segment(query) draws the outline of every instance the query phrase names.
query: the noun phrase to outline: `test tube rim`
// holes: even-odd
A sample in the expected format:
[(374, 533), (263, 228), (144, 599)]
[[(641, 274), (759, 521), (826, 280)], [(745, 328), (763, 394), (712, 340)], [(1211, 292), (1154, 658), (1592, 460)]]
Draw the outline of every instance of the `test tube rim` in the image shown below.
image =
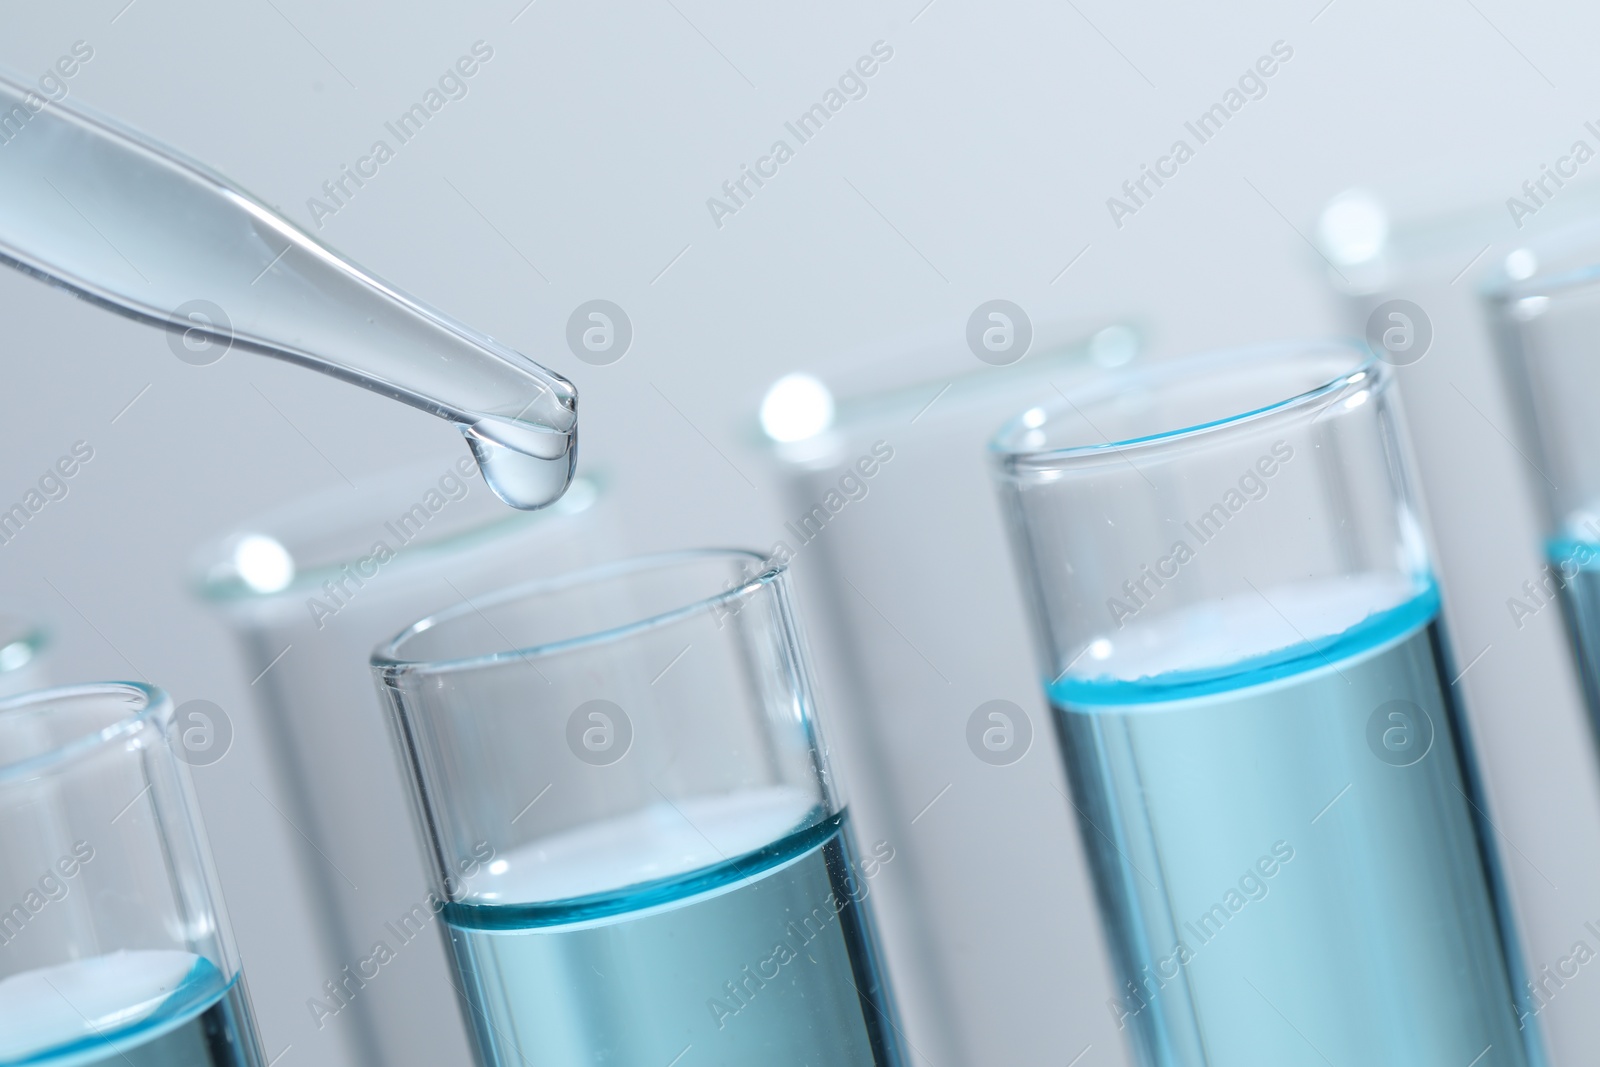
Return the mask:
[[(526, 662), (575, 650), (609, 644), (692, 617), (777, 582), (788, 571), (787, 565), (753, 550), (734, 548), (702, 548), (637, 555), (560, 575), (515, 584), (475, 600), (454, 605), (428, 615), (381, 643), (372, 653), (369, 665), (383, 679), (417, 672), (432, 674), (474, 670), (515, 661)], [(613, 579), (634, 573), (719, 558), (757, 565), (745, 581), (689, 603), (616, 626), (533, 645), (456, 658), (422, 659), (400, 655), (401, 645), (432, 628), (491, 607)]]
[[(1553, 298), (1572, 295), (1600, 284), (1600, 219), (1587, 219), (1540, 234), (1524, 242), (1511, 254), (1500, 257), (1495, 267), (1486, 274), (1479, 287), (1481, 297), (1489, 306), (1512, 304), (1530, 297), (1543, 296)], [(1531, 272), (1519, 277), (1509, 273), (1509, 259), (1519, 252), (1532, 254), (1534, 265)]]
[(1489, 284), (1484, 291), (1484, 298), (1492, 304), (1505, 304), (1536, 296), (1555, 297), (1570, 295), (1600, 283), (1600, 250), (1596, 251), (1597, 262), (1578, 267), (1563, 267), (1558, 269), (1540, 270), (1525, 278), (1516, 280), (1503, 279)]
[(13, 762), (0, 764), (0, 784), (36, 777), (57, 767), (74, 763), (107, 744), (137, 737), (142, 730), (153, 725), (161, 732), (173, 714), (170, 696), (161, 688), (139, 682), (118, 680), (64, 685), (31, 691), (0, 699), (0, 719), (52, 702), (88, 697), (134, 696), (140, 703), (132, 711), (99, 729), (76, 735), (45, 751)]
[[(1291, 419), (1353, 385), (1370, 379), (1372, 392), (1383, 392), (1392, 382), (1392, 369), (1378, 358), (1363, 341), (1351, 338), (1331, 338), (1218, 349), (1130, 368), (1090, 382), (1077, 392), (1076, 400), (1066, 394), (1039, 406), (1047, 415), (1037, 426), (1027, 426), (1024, 415), (1013, 416), (991, 439), (988, 452), (1002, 477), (1017, 477), (1112, 461), (1123, 462), (1129, 453), (1147, 453), (1175, 444), (1186, 444), (1273, 419)], [(1223, 417), (1123, 439), (1064, 446), (1024, 447), (1016, 443), (1063, 413), (1111, 399), (1131, 389), (1171, 389), (1176, 382), (1206, 378), (1228, 370), (1238, 371), (1283, 356), (1301, 357), (1345, 353), (1352, 357), (1351, 365), (1313, 387), (1269, 403)]]

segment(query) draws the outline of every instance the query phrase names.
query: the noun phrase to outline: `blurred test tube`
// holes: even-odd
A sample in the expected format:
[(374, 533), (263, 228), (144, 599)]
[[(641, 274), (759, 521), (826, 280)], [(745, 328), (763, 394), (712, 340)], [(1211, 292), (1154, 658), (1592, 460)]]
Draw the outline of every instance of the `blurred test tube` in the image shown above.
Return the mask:
[(940, 1065), (1063, 1062), (1092, 1042), (1102, 1064), (1124, 1054), (1106, 1003), (1112, 987), (1062, 776), (1053, 752), (1025, 620), (988, 471), (986, 447), (1001, 422), (1104, 369), (1127, 363), (1139, 349), (1138, 334), (1128, 325), (1037, 324), (1025, 357), (1003, 366), (961, 343), (850, 363), (836, 372), (784, 376), (767, 392), (759, 422), (784, 479), (787, 514), (778, 550), (788, 552), (811, 615), (826, 717), (864, 834), (893, 843), (898, 859), (884, 868), (880, 915), (891, 972), (912, 1046)]

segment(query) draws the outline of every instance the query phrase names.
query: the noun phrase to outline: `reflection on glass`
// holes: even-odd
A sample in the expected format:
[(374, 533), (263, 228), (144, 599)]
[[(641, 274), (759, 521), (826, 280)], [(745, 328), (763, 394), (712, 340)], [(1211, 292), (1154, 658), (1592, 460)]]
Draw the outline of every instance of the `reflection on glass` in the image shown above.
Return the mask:
[(481, 1063), (486, 1065), (667, 1064), (677, 1056), (715, 1064), (900, 1065), (900, 1039), (881, 969), (869, 901), (873, 876), (895, 855), (891, 841), (858, 850), (814, 718), (812, 692), (785, 571), (749, 553), (707, 552), (647, 558), (477, 600), (418, 623), (375, 653), (373, 661), (413, 792), (424, 851)]
[(263, 1067), (251, 1010), (185, 768), (179, 761), (173, 705), (163, 692), (131, 683), (106, 683), (40, 691), (0, 701), (0, 921), (0, 1064), (52, 1066), (130, 1064), (141, 1067)]
[(1489, 1048), (1501, 1064), (1536, 1063), (1519, 1024), (1517, 963), (1478, 809), (1464, 726), (1448, 680), (1435, 581), (1410, 498), (1391, 370), (1359, 350), (1330, 345), (1243, 352), (1151, 369), (1013, 422), (995, 444), (1000, 487), (1034, 621), (1058, 734), (1123, 988), (1108, 1006), (1146, 1064), (1469, 1063)]

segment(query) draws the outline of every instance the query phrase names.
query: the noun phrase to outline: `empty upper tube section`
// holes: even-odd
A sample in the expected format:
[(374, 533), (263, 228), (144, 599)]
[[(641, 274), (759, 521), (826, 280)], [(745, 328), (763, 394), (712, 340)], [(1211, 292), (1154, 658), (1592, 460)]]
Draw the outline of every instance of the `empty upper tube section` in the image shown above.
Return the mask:
[(532, 509), (557, 499), (570, 480), (575, 453), (577, 393), (571, 383), (515, 351), (412, 299), (337, 254), (228, 180), (150, 139), (75, 106), (47, 101), (26, 86), (0, 75), (0, 260), (132, 318), (174, 330), (218, 355), (234, 346), (296, 362), (445, 418), (463, 430), (493, 489), (512, 506)]

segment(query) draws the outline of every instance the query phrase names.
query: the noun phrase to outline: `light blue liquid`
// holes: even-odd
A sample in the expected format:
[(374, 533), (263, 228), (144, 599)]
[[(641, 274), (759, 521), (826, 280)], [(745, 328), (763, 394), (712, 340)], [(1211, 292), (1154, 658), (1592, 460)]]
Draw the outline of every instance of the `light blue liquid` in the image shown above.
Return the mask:
[[(1067, 678), (1051, 691), (1067, 769), (1122, 989), (1106, 1009), (1129, 1031), (1143, 1064), (1214, 1067), (1521, 1067), (1538, 1061), (1519, 1026), (1514, 957), (1498, 906), (1496, 878), (1475, 817), (1457, 712), (1443, 675), (1436, 594), (1432, 590), (1336, 634), (1229, 667), (1175, 672), (1130, 680)], [(1370, 726), (1374, 711), (1402, 700), (1426, 713), (1433, 737), (1427, 747), (1381, 759), (1388, 712), (1375, 736)]]
[(443, 917), (481, 1061), (490, 1067), (570, 1067), (601, 1065), (665, 1067), (676, 1060), (677, 1067), (898, 1067), (902, 1061), (864, 900), (870, 887), (855, 872), (843, 813), (764, 848), (719, 865), (617, 892), (543, 904), (447, 904)]
[(263, 1067), (252, 1018), (240, 975), (228, 980), (210, 961), (200, 957), (189, 975), (153, 1013), (124, 1028), (101, 1028), (99, 1033), (32, 1050), (18, 1058), (0, 1057), (0, 1067), (236, 1067)]

